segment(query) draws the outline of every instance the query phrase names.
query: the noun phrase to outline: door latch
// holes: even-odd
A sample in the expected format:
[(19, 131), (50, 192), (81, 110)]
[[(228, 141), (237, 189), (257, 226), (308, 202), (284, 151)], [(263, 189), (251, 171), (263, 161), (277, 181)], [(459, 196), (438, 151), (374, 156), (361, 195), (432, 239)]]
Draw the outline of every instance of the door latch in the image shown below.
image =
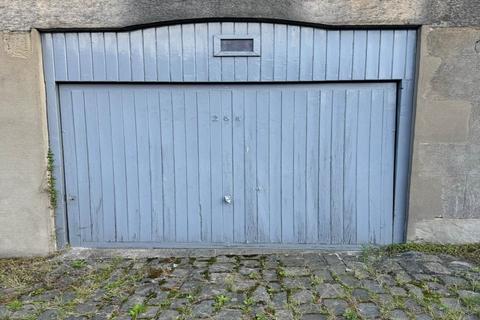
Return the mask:
[(232, 196), (227, 194), (228, 195), (224, 195), (223, 199), (226, 204), (231, 204), (232, 202)]

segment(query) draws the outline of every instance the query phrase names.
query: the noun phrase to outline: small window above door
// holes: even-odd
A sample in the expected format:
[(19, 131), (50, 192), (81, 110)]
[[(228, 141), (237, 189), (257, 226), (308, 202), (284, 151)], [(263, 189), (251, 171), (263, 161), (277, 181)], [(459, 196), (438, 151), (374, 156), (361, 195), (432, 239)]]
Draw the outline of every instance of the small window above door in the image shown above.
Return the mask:
[(260, 47), (259, 40), (258, 36), (254, 35), (214, 35), (214, 56), (219, 56), (217, 57), (226, 56), (232, 57), (239, 56), (260, 56)]

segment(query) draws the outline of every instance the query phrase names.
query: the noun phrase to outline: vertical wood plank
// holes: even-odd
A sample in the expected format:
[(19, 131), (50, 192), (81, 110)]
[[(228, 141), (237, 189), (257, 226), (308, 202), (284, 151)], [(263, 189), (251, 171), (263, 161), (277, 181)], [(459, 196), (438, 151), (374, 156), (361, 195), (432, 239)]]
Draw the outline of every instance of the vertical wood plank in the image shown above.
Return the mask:
[(139, 213), (140, 235), (139, 240), (148, 242), (152, 240), (151, 227), (153, 225), (152, 212), (151, 187), (151, 176), (150, 153), (149, 126), (149, 117), (147, 101), (147, 94), (146, 90), (139, 88), (133, 89), (134, 93), (136, 121), (137, 149), (139, 198)]
[(380, 39), (380, 31), (376, 30), (368, 30), (367, 33), (367, 50), (366, 63), (366, 67), (365, 71), (366, 71), (365, 79), (369, 80), (373, 79), (377, 79), (379, 74), (379, 61)]
[(168, 27), (169, 33), (169, 52), (170, 74), (170, 81), (183, 81), (183, 66), (182, 37), (182, 25), (172, 25)]
[[(399, 109), (397, 123), (397, 128), (396, 164), (409, 163), (410, 159), (410, 155), (411, 141), (410, 137), (412, 125), (413, 102), (414, 80), (403, 80), (401, 88), (399, 93), (400, 97), (398, 104)], [(406, 211), (407, 201), (407, 194), (410, 165), (396, 165), (395, 172), (395, 197), (394, 220), (394, 243), (405, 242)]]
[(212, 211), (212, 202), (211, 165), (210, 126), (211, 121), (209, 89), (197, 91), (198, 128), (198, 142), (199, 160), (198, 164), (199, 176), (199, 191), (201, 230), (201, 241), (208, 242), (212, 241), (211, 237)]
[[(248, 69), (248, 81), (260, 81), (261, 77), (260, 75), (261, 73), (261, 57), (255, 56), (257, 57), (247, 57)], [(247, 34), (259, 37), (261, 43), (262, 39), (261, 34), (261, 27), (260, 23), (248, 23), (248, 27)], [(260, 43), (260, 51), (262, 47)], [(263, 54), (262, 50), (260, 53)]]
[(127, 194), (125, 143), (124, 121), (123, 110), (122, 91), (119, 87), (114, 90), (110, 90), (109, 100), (111, 116), (112, 144), (112, 151), (114, 178), (115, 219), (116, 241), (120, 242), (129, 241), (128, 215)]
[(75, 127), (73, 111), (73, 101), (72, 92), (65, 88), (60, 88), (60, 103), (62, 110), (61, 114), (63, 127), (62, 134), (64, 145), (65, 188), (67, 199), (74, 199), (72, 200), (68, 200), (67, 205), (69, 216), (67, 221), (68, 225), (70, 241), (74, 244), (80, 245), (81, 237), (79, 226), (80, 226), (80, 202), (78, 186), (78, 178), (77, 157), (75, 134)]
[(95, 32), (91, 34), (92, 50), (93, 73), (94, 81), (106, 81), (106, 65), (105, 46), (104, 37), (103, 33)]
[(340, 31), (329, 30), (331, 31), (327, 31), (327, 51), (326, 74), (326, 80), (335, 80), (339, 79), (340, 47)]
[(212, 238), (212, 242), (223, 242), (223, 189), (222, 172), (223, 174), (222, 159), (222, 108), (221, 91), (217, 90), (212, 90), (210, 93), (210, 126), (211, 152), (210, 156), (211, 162), (211, 184), (212, 192), (211, 196), (212, 210), (211, 224)]
[(119, 65), (118, 61), (117, 38), (117, 34), (113, 32), (105, 32), (104, 35), (105, 46), (106, 74), (106, 80), (115, 81), (119, 79)]
[(274, 39), (275, 37), (274, 28), (274, 24), (262, 23), (261, 26), (261, 69), (260, 73), (262, 81), (272, 81), (274, 78), (274, 49), (275, 43)]
[(68, 80), (67, 61), (67, 54), (66, 45), (65, 34), (61, 33), (55, 33), (52, 35), (53, 43), (53, 49), (55, 65), (55, 80)]
[(103, 90), (98, 92), (98, 113), (99, 135), (100, 158), (101, 178), (101, 187), (103, 210), (104, 211), (102, 224), (104, 228), (103, 233), (103, 242), (114, 242), (116, 237), (115, 222), (115, 201), (114, 178), (113, 163), (111, 118), (109, 92), (108, 90)]
[(370, 142), (370, 150), (369, 177), (370, 187), (369, 191), (370, 227), (369, 243), (381, 243), (381, 232), (380, 234), (382, 220), (381, 215), (382, 215), (381, 210), (382, 195), (384, 191), (381, 188), (381, 183), (382, 179), (381, 175), (382, 157), (382, 139), (383, 107), (383, 90), (379, 89), (373, 89), (372, 94), (371, 123)]
[(294, 207), (292, 194), (294, 194), (293, 168), (294, 140), (294, 92), (289, 90), (282, 90), (281, 119), (282, 123), (281, 142), (281, 162), (282, 204), (282, 208), (281, 212), (282, 216), (282, 242), (288, 243), (292, 243), (296, 242), (296, 238), (294, 234), (294, 221), (293, 217)]
[(382, 30), (381, 33), (380, 45), (379, 70), (379, 79), (390, 79), (392, 75), (393, 54), (394, 40), (394, 30)]
[(100, 187), (98, 191), (99, 201), (102, 206), (102, 213), (97, 210), (92, 213), (96, 215), (100, 214), (99, 228), (101, 228), (98, 242), (106, 242), (115, 241), (115, 220), (113, 172), (110, 119), (109, 102), (108, 91), (100, 90), (97, 92), (98, 132), (97, 141), (98, 139), (99, 157), (95, 160), (98, 164), (100, 172), (98, 178)]
[(300, 27), (296, 26), (289, 25), (287, 28), (287, 76), (286, 81), (294, 81), (299, 79), (300, 57)]
[(287, 25), (275, 24), (274, 27), (274, 80), (278, 80), (285, 81), (287, 78)]
[(195, 81), (196, 77), (196, 63), (195, 56), (196, 58), (195, 49), (195, 31), (194, 24), (185, 24), (181, 26), (182, 30), (182, 54), (183, 62), (182, 60), (183, 66), (183, 81)]
[[(234, 81), (235, 79), (235, 57), (221, 57), (221, 80), (224, 81)], [(228, 22), (222, 22), (221, 25), (221, 34), (226, 35), (230, 35), (234, 34), (234, 23)]]
[(318, 223), (319, 243), (326, 244), (331, 244), (331, 187), (332, 173), (331, 175), (332, 135), (333, 93), (331, 89), (322, 89), (320, 99), (320, 128), (319, 163), (319, 219)]
[(164, 27), (156, 28), (156, 50), (157, 58), (156, 56), (157, 64), (157, 79), (160, 81), (171, 81), (170, 62), (170, 43), (169, 26)]
[(344, 219), (343, 232), (344, 236), (343, 241), (347, 244), (355, 244), (357, 241), (356, 235), (357, 231), (356, 227), (357, 223), (357, 210), (356, 206), (357, 194), (357, 182), (356, 178), (357, 162), (358, 115), (359, 109), (359, 91), (350, 89), (346, 93), (345, 129), (345, 133), (344, 172)]
[(130, 47), (130, 34), (127, 32), (121, 32), (117, 34), (118, 59), (118, 77), (120, 81), (128, 81), (132, 80), (131, 58)]
[(81, 79), (80, 74), (79, 47), (78, 49), (78, 33), (66, 33), (65, 36), (67, 60), (68, 79), (71, 81), (78, 81)]
[(210, 53), (208, 50), (208, 43), (209, 39), (208, 34), (208, 25), (204, 23), (195, 24), (195, 50), (196, 72), (196, 81), (208, 81), (208, 72), (209, 74), (208, 66), (208, 62)]
[(344, 154), (345, 148), (344, 143), (345, 121), (345, 107), (346, 93), (344, 89), (338, 88), (333, 91), (332, 129), (332, 147), (331, 180), (331, 235), (333, 244), (339, 244), (343, 243), (344, 205)]
[(197, 122), (198, 117), (197, 92), (193, 90), (185, 90), (186, 134), (186, 150), (187, 172), (187, 186), (188, 208), (188, 242), (201, 242), (201, 225), (200, 214), (199, 191), (199, 170), (198, 129)]
[(176, 242), (176, 209), (175, 178), (174, 139), (172, 94), (170, 90), (166, 89), (164, 90), (159, 90), (160, 109), (161, 119), (161, 137), (163, 164), (163, 185), (162, 183), (163, 193), (164, 233), (164, 242)]
[(310, 89), (308, 92), (307, 108), (306, 141), (307, 148), (306, 153), (307, 158), (306, 177), (306, 217), (305, 221), (306, 229), (306, 236), (305, 238), (307, 243), (317, 243), (318, 239), (318, 225), (319, 209), (318, 205), (319, 197), (319, 156), (320, 110), (320, 91), (316, 89)]
[(269, 119), (269, 192), (270, 200), (269, 204), (270, 212), (270, 242), (279, 243), (282, 241), (282, 200), (281, 177), (282, 173), (281, 168), (282, 160), (281, 156), (282, 118), (282, 101), (281, 90), (277, 89), (272, 89), (270, 92)]
[(72, 97), (74, 126), (76, 149), (76, 156), (78, 175), (78, 201), (80, 215), (79, 224), (80, 237), (82, 242), (88, 242), (92, 241), (92, 225), (93, 223), (91, 215), (89, 182), (89, 169), (87, 143), (87, 138), (85, 118), (85, 99), (83, 91), (72, 91)]
[(214, 35), (220, 34), (222, 31), (220, 23), (208, 23), (208, 46), (209, 68), (209, 81), (222, 81), (222, 63), (221, 58), (213, 56), (214, 48), (213, 39)]
[(367, 49), (367, 31), (359, 30), (355, 30), (354, 33), (353, 61), (352, 72), (352, 79), (357, 80), (361, 80), (365, 78), (366, 59)]
[(416, 30), (408, 30), (407, 39), (407, 49), (406, 60), (405, 73), (404, 78), (408, 80), (413, 80), (415, 77), (415, 70), (416, 60), (415, 58), (416, 54), (417, 32)]
[(151, 204), (152, 222), (150, 230), (152, 237), (152, 241), (162, 242), (164, 238), (164, 223), (163, 206), (164, 202), (163, 195), (163, 157), (161, 139), (161, 120), (159, 96), (157, 89), (152, 89), (147, 91), (147, 97), (149, 145), (150, 165), (151, 175), (150, 179), (151, 197)]
[(339, 79), (348, 80), (352, 79), (353, 54), (354, 38), (353, 31), (349, 30), (342, 30), (340, 33), (340, 58), (339, 75)]
[(253, 89), (245, 90), (245, 143), (245, 200), (246, 220), (246, 243), (253, 243), (257, 241), (258, 229), (257, 187), (257, 155), (256, 135), (257, 115), (257, 92)]
[(364, 89), (359, 91), (358, 131), (357, 142), (357, 173), (356, 194), (357, 192), (356, 206), (358, 214), (363, 214), (364, 216), (357, 216), (357, 243), (362, 244), (368, 243), (369, 239), (369, 223), (370, 219), (369, 198), (369, 192), (370, 186), (369, 182), (370, 142), (371, 106), (371, 89)]
[(91, 45), (91, 37), (90, 33), (78, 33), (79, 45), (80, 68), (81, 76), (81, 80), (85, 81), (89, 81), (93, 80), (92, 52)]
[(186, 134), (185, 119), (186, 115), (185, 106), (185, 96), (184, 91), (181, 87), (176, 89), (172, 89), (173, 127), (173, 138), (174, 164), (175, 198), (175, 216), (176, 242), (188, 242), (188, 212), (187, 179), (186, 146)]
[(244, 107), (244, 89), (238, 89), (233, 91), (232, 103), (233, 103), (233, 171), (233, 193), (234, 221), (234, 242), (241, 243), (245, 242), (245, 161), (245, 134), (244, 120), (245, 116)]
[(48, 85), (52, 86), (52, 82), (54, 82), (55, 76), (55, 61), (54, 55), (55, 57), (53, 42), (53, 37), (52, 33), (44, 33), (41, 38), (42, 42), (42, 54), (45, 72), (45, 80)]
[(257, 188), (257, 208), (258, 220), (257, 238), (259, 243), (266, 243), (270, 242), (270, 232), (271, 212), (269, 206), (270, 187), (269, 186), (269, 109), (270, 105), (269, 100), (270, 99), (268, 90), (258, 90), (257, 93), (256, 142)]
[(143, 47), (144, 65), (145, 73), (144, 77), (145, 81), (157, 81), (157, 58), (156, 45), (157, 47), (156, 40), (156, 29), (154, 28), (143, 29)]
[(326, 42), (327, 44), (327, 31), (315, 28), (314, 31), (314, 46), (313, 69), (313, 80), (324, 80), (326, 77), (326, 65), (327, 47)]
[(139, 213), (140, 208), (139, 199), (138, 158), (137, 143), (136, 114), (134, 96), (134, 92), (131, 90), (122, 90), (123, 112), (123, 117), (125, 152), (125, 159), (127, 191), (128, 229), (129, 234), (128, 241), (139, 241), (140, 224)]
[(297, 243), (306, 243), (306, 158), (306, 147), (307, 106), (307, 92), (304, 90), (295, 90), (294, 105), (294, 145), (293, 149), (294, 161), (293, 175), (294, 183), (293, 197), (294, 207), (294, 236)]
[(307, 27), (301, 27), (300, 54), (300, 80), (307, 81), (313, 79), (313, 51), (314, 39), (313, 28)]
[(384, 93), (383, 129), (382, 152), (382, 166), (381, 170), (382, 180), (382, 190), (389, 190), (383, 193), (382, 206), (381, 213), (382, 211), (382, 244), (391, 244), (393, 240), (393, 204), (394, 200), (393, 196), (394, 192), (394, 170), (395, 138), (396, 97), (396, 91), (395, 84), (389, 84)]
[(404, 30), (394, 30), (394, 43), (392, 63), (393, 63), (392, 70), (392, 78), (399, 79), (403, 78), (405, 71), (407, 52), (407, 35), (408, 31)]
[(85, 120), (86, 128), (87, 150), (89, 182), (90, 200), (90, 212), (92, 216), (92, 240), (95, 242), (99, 242), (103, 240), (103, 217), (104, 213), (103, 209), (102, 192), (102, 185), (101, 174), (102, 170), (100, 161), (101, 157), (101, 153), (99, 141), (98, 105), (97, 94), (93, 89), (84, 91), (85, 97)]
[[(248, 77), (248, 70), (249, 72), (247, 57), (235, 57), (234, 60), (234, 77), (235, 81), (247, 81)], [(243, 23), (237, 22), (235, 23), (234, 24), (234, 34), (239, 35), (246, 35), (248, 32), (248, 27), (247, 23)]]
[(143, 40), (143, 30), (138, 30), (130, 32), (130, 45), (131, 59), (131, 63), (132, 81), (144, 81), (145, 77), (144, 54), (143, 55), (144, 50), (143, 45), (144, 41)]
[[(222, 196), (233, 196), (233, 147), (232, 142), (233, 138), (232, 125), (232, 100), (231, 89), (221, 91), (221, 128), (222, 152), (221, 156), (222, 160), (222, 184), (223, 188), (222, 192)], [(228, 243), (232, 243), (233, 241), (234, 230), (233, 221), (233, 207), (232, 203), (229, 204), (224, 201), (223, 206), (222, 228), (223, 232), (223, 242)]]

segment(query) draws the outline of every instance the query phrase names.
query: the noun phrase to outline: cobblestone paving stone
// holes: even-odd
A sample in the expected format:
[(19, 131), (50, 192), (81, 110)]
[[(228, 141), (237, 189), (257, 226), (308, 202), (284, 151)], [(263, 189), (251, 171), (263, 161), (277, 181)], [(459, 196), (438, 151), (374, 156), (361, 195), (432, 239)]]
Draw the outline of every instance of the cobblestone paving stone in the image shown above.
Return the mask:
[(106, 259), (68, 260), (59, 256), (31, 265), (9, 265), (12, 271), (0, 270), (0, 319), (235, 319), (469, 319), (480, 319), (480, 269), (470, 263), (448, 256), (409, 252), (390, 257), (382, 256), (370, 256), (358, 253), (338, 253), (324, 252), (304, 254), (296, 252), (288, 254), (175, 258), (153, 258), (132, 260), (124, 258)]

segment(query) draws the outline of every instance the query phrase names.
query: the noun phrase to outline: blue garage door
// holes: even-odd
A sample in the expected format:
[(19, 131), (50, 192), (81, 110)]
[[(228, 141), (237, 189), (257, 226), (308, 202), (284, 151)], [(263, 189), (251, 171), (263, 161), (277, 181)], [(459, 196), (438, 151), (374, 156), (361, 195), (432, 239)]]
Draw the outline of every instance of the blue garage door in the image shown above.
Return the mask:
[(328, 244), (340, 245), (372, 243), (383, 244), (392, 242), (396, 100), (396, 83), (377, 83), (298, 84), (176, 85), (118, 84), (60, 85), (60, 98), (69, 230), (72, 246), (152, 246), (161, 247), (266, 244), (277, 245)]

